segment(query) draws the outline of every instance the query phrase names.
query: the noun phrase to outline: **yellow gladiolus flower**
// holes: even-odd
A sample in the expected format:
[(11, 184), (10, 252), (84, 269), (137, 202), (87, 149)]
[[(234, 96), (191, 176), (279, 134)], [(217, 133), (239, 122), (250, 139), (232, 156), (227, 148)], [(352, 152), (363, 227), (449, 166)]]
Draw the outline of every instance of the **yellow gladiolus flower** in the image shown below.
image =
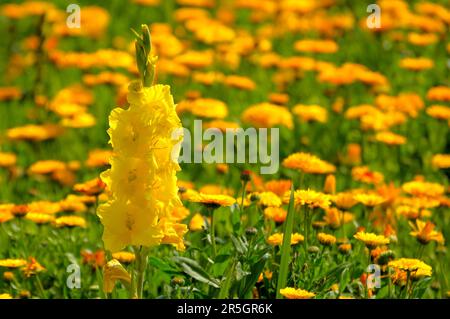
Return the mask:
[(103, 238), (106, 248), (112, 251), (119, 251), (128, 245), (145, 246), (149, 247), (169, 242), (179, 249), (184, 249), (183, 236), (187, 230), (187, 226), (171, 221), (174, 208), (182, 206), (178, 193), (176, 172), (180, 170), (177, 160), (178, 156), (174, 149), (179, 140), (171, 138), (173, 131), (181, 128), (181, 122), (175, 111), (175, 107), (169, 85), (156, 85), (149, 87), (143, 87), (139, 82), (134, 82), (129, 85), (128, 100), (130, 105), (128, 109), (117, 108), (112, 111), (109, 119), (110, 125), (108, 132), (114, 153), (110, 160), (111, 168), (100, 175), (112, 194), (111, 199), (99, 207), (98, 214), (104, 226)]

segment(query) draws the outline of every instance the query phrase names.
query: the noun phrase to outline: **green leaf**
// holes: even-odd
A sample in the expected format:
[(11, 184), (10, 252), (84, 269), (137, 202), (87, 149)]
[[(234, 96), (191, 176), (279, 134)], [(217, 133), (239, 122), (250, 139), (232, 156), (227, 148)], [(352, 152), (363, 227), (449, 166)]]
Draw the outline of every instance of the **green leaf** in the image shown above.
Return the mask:
[(270, 258), (270, 254), (266, 253), (251, 267), (251, 275), (246, 278), (245, 282), (245, 286), (240, 297), (243, 298), (248, 294), (255, 285), (259, 277), (259, 276), (263, 270), (267, 260)]
[(287, 278), (288, 274), (288, 267), (290, 262), (290, 258), (291, 244), (290, 246), (291, 239), (291, 235), (293, 230), (294, 210), (294, 188), (292, 183), (291, 188), (290, 199), (288, 209), (288, 211), (284, 228), (283, 242), (281, 250), (281, 260), (280, 267), (277, 284), (276, 298), (279, 299), (281, 298), (280, 290), (286, 287)]
[(173, 257), (174, 261), (180, 265), (184, 272), (193, 278), (199, 281), (207, 284), (215, 288), (219, 288), (220, 284), (219, 280), (211, 276), (205, 271), (203, 269), (196, 261), (185, 257)]

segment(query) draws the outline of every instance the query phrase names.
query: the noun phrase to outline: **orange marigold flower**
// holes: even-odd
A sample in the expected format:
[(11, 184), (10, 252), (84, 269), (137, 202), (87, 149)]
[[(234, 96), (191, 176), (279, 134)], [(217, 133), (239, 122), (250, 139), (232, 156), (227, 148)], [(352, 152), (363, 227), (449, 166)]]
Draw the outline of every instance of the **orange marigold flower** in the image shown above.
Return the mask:
[(316, 156), (308, 153), (298, 152), (300, 153), (295, 153), (290, 155), (283, 161), (282, 165), (287, 168), (300, 170), (305, 173), (314, 174), (325, 174), (332, 173), (336, 170), (335, 166), (327, 162), (322, 160)]
[(440, 244), (444, 244), (444, 238), (441, 232), (434, 230), (435, 226), (432, 222), (429, 221), (425, 222), (417, 218), (416, 224), (409, 222), (410, 225), (413, 230), (410, 233), (411, 236), (416, 237), (418, 241), (422, 244), (427, 244), (431, 241), (435, 241)]

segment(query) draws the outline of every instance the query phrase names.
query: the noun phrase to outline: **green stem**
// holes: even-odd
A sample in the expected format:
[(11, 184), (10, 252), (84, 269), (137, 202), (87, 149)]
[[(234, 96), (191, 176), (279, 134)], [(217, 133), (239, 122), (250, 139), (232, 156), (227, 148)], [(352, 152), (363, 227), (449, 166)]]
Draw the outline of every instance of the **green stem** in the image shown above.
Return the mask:
[(215, 231), (215, 223), (214, 214), (215, 210), (213, 209), (211, 209), (211, 216), (210, 233), (212, 249), (212, 256), (214, 260), (215, 260), (217, 252), (216, 248)]
[(144, 280), (145, 276), (145, 272), (147, 267), (148, 259), (147, 260), (148, 253), (147, 249), (140, 246), (140, 248), (138, 254), (136, 254), (136, 294), (138, 299), (142, 299), (143, 293)]

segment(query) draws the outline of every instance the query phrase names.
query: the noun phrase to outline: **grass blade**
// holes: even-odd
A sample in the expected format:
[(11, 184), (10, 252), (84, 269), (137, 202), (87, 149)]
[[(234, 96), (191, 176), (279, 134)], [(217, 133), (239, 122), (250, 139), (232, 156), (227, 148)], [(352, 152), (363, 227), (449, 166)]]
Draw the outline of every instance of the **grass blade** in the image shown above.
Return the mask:
[(290, 255), (291, 245), (290, 245), (293, 228), (294, 215), (295, 211), (294, 206), (294, 188), (292, 183), (289, 203), (287, 216), (284, 230), (283, 241), (281, 251), (281, 260), (280, 267), (277, 284), (276, 298), (279, 299), (282, 297), (279, 290), (285, 288), (287, 280), (288, 272), (288, 268), (290, 260)]

